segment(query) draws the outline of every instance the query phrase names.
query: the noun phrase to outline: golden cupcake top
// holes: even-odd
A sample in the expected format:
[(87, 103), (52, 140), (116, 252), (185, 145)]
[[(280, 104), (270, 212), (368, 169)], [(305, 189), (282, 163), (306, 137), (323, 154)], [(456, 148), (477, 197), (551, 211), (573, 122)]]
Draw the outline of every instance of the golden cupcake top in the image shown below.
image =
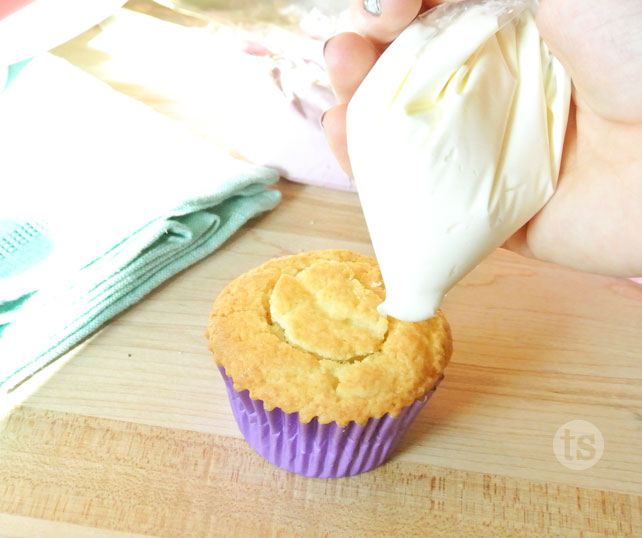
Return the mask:
[(441, 376), (452, 352), (450, 329), (442, 313), (438, 312), (433, 318), (419, 323), (403, 322), (379, 313), (376, 307), (385, 299), (385, 288), (375, 259), (344, 250), (324, 250), (274, 259), (238, 277), (225, 288), (215, 302), (206, 333), (216, 362), (233, 379), (236, 390), (249, 390), (251, 398), (263, 400), (266, 409), (277, 407), (288, 413), (297, 412), (302, 423), (317, 417), (322, 424), (335, 421), (342, 426), (353, 420), (363, 425), (371, 417), (379, 418), (387, 413), (394, 417), (406, 406), (423, 397)]

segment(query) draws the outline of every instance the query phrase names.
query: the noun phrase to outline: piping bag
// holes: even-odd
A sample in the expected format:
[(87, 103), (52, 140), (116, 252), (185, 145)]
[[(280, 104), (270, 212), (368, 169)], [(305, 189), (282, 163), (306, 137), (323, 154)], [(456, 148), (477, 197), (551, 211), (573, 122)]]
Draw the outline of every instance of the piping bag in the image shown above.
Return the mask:
[(385, 51), (356, 92), (349, 105), (347, 115), (348, 151), (361, 203), (387, 291), (386, 299), (379, 307), (380, 312), (405, 321), (419, 321), (433, 316), (446, 292), (535, 215), (553, 194), (557, 183), (570, 102), (571, 84), (567, 73), (542, 40), (535, 23), (536, 0), (467, 0), (438, 6), (417, 18)]

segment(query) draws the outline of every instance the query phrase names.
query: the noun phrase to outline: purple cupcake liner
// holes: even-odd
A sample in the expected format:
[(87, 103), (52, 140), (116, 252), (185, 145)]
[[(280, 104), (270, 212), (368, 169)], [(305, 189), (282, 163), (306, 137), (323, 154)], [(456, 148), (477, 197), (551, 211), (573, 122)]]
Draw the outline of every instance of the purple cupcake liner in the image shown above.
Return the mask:
[(335, 422), (320, 425), (316, 417), (308, 423), (301, 423), (298, 413), (286, 413), (278, 408), (266, 412), (261, 400), (251, 400), (248, 390), (236, 391), (231, 377), (227, 375), (223, 367), (218, 367), (224, 380), (234, 416), (241, 431), (249, 445), (269, 462), (285, 470), (309, 477), (332, 478), (350, 476), (369, 471), (385, 462), (392, 454), (416, 416), (436, 390), (436, 386), (421, 399), (404, 408), (398, 416), (393, 418), (386, 414), (380, 418), (370, 418), (364, 427), (353, 421), (343, 428)]

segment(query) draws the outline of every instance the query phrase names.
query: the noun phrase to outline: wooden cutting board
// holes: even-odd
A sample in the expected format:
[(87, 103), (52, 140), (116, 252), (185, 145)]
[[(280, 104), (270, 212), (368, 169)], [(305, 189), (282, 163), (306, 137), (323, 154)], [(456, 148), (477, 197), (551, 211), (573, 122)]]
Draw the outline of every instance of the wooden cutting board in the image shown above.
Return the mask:
[[(415, 536), (430, 532), (438, 536), (500, 536), (512, 534), (543, 536), (642, 536), (642, 288), (624, 280), (582, 274), (497, 251), (452, 291), (442, 306), (452, 325), (456, 349), (444, 381), (390, 462), (367, 474), (338, 480), (308, 479), (277, 469), (255, 454), (240, 437), (203, 334), (212, 301), (225, 284), (240, 273), (271, 257), (310, 249), (341, 247), (372, 254), (357, 195), (281, 182), (284, 201), (275, 211), (250, 223), (215, 254), (177, 276), (13, 394), (17, 406), (0, 425), (0, 536), (125, 536), (129, 533), (159, 536)], [(559, 426), (576, 419), (589, 421), (602, 431), (605, 452), (595, 465), (585, 470), (568, 470), (553, 454), (553, 440)]]
[[(344, 479), (308, 479), (279, 470), (254, 453), (240, 436), (203, 334), (213, 299), (232, 278), (272, 257), (320, 248), (346, 248), (372, 255), (372, 249), (356, 194), (280, 182), (284, 202), (273, 212), (251, 222), (214, 254), (175, 277), (21, 387), (4, 402), (0, 422), (0, 536), (13, 537), (361, 536), (642, 536), (642, 287), (625, 280), (584, 274), (497, 251), (448, 294), (443, 306), (454, 333), (455, 351), (444, 381), (389, 463), (366, 474)], [(91, 71), (96, 66), (85, 35), (57, 52)], [(146, 102), (154, 101), (144, 88), (131, 87), (128, 92)], [(558, 461), (553, 449), (555, 436), (567, 444)], [(594, 465), (579, 471), (569, 468), (585, 461)], [(578, 438), (599, 431), (603, 439), (603, 454), (598, 437)], [(573, 420), (589, 421), (581, 426), (563, 426)]]

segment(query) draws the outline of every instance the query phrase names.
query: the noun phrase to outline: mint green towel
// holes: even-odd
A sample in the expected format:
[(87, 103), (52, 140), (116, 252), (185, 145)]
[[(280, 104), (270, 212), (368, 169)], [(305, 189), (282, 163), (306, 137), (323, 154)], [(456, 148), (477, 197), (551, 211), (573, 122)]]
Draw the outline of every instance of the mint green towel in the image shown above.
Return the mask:
[(3, 187), (0, 202), (0, 393), (6, 392), (63, 353), (174, 274), (214, 251), (249, 219), (276, 206), (281, 193), (265, 187), (278, 181), (279, 172), (237, 161), (166, 118), (114, 90), (56, 57), (45, 55), (31, 62), (0, 97), (0, 173)]

